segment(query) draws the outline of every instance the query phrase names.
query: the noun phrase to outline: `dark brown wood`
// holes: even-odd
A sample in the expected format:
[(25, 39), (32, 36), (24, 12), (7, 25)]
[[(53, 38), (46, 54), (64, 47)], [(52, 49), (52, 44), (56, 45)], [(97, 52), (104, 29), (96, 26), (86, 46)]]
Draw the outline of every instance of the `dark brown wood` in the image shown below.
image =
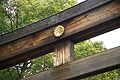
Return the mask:
[(0, 45), (13, 41), (20, 38), (24, 37), (28, 35), (33, 34), (36, 32), (40, 31), (47, 28), (51, 28), (50, 27), (65, 21), (69, 19), (82, 14), (95, 8), (110, 2), (113, 0), (88, 0), (83, 3), (80, 3), (80, 4), (68, 9), (64, 11), (49, 17), (50, 18), (45, 19), (41, 21), (41, 20), (32, 24), (28, 25), (23, 28), (20, 29), (4, 35), (0, 36)]
[(65, 79), (73, 80), (77, 80), (88, 77), (89, 76), (90, 76), (104, 72), (115, 69), (120, 68), (120, 47), (116, 47), (116, 48), (111, 49), (101, 53), (97, 54), (94, 55), (89, 57), (85, 58), (69, 63), (67, 63), (63, 65), (56, 67), (51, 70), (46, 71), (33, 76), (29, 77), (23, 80), (67, 80)]
[(84, 14), (82, 14), (73, 18), (69, 19), (69, 20), (62, 23), (60, 24), (63, 25), (65, 28), (65, 32), (62, 37), (58, 38), (54, 37), (53, 33), (53, 29), (56, 27), (54, 26), (51, 27), (36, 33), (30, 35), (25, 37), (18, 40), (16, 40), (10, 43), (5, 44), (0, 46), (0, 69), (3, 69), (21, 62), (23, 62), (30, 59), (34, 58), (38, 56), (40, 56), (54, 50), (54, 46), (59, 43), (63, 41), (71, 39), (74, 42), (78, 42), (83, 40), (88, 39), (92, 37), (106, 32), (120, 27), (120, 2), (119, 0), (115, 0), (108, 3), (106, 3), (106, 4), (96, 8)]
[(67, 41), (66, 41), (56, 45), (55, 48), (54, 53), (55, 51), (54, 58), (54, 66), (58, 66), (66, 63), (69, 62), (73, 61), (74, 57), (74, 44), (69, 40)]

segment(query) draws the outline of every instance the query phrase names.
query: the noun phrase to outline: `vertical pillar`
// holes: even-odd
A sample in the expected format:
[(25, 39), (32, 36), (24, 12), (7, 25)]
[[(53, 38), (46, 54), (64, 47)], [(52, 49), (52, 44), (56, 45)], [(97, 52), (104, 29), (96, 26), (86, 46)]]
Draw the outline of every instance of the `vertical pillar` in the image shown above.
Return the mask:
[(55, 48), (54, 53), (55, 51), (54, 58), (54, 66), (58, 66), (65, 63), (72, 61), (73, 61), (74, 57), (74, 44), (69, 40), (66, 41), (61, 43), (55, 46)]

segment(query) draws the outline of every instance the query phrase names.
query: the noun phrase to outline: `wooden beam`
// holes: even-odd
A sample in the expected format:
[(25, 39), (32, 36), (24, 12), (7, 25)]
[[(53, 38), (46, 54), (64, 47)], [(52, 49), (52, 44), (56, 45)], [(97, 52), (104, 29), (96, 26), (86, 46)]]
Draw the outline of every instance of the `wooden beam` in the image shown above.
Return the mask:
[[(25, 37), (21, 38), (17, 40), (15, 40), (9, 43), (4, 44), (0, 46), (0, 69), (3, 69), (9, 67), (18, 63), (23, 62), (36, 57), (39, 56), (43, 55), (51, 51), (54, 51), (54, 46), (59, 43), (66, 40), (70, 40), (69, 39), (76, 43), (77, 42), (88, 39), (94, 36), (104, 33), (108, 31), (113, 30), (120, 27), (120, 4), (119, 6), (120, 1), (118, 0), (112, 0), (114, 1), (110, 1), (110, 2), (95, 8), (91, 10), (89, 10), (85, 13), (83, 13), (79, 15), (64, 22), (60, 23), (62, 25), (65, 27), (65, 32), (62, 37), (58, 38), (54, 37), (53, 32), (53, 31), (56, 26), (52, 26), (49, 28), (44, 29), (40, 31)], [(82, 8), (83, 4), (82, 2), (82, 4), (80, 11), (81, 9), (84, 9), (84, 7)], [(106, 0), (102, 1), (104, 2)], [(34, 24), (35, 26), (35, 23)]]
[(85, 58), (69, 63), (67, 63), (63, 65), (59, 66), (47, 71), (39, 73), (40, 74), (34, 75), (25, 79), (23, 80), (67, 80), (65, 79), (73, 80), (77, 80), (88, 77), (89, 76), (95, 75), (103, 72), (109, 71), (115, 69), (120, 68), (120, 47), (116, 47), (116, 48), (111, 49), (101, 53), (93, 55), (94, 56), (90, 56), (86, 58)]
[(69, 62), (73, 61), (74, 57), (74, 44), (69, 40), (67, 41), (66, 41), (56, 45), (55, 48), (54, 53), (55, 51), (54, 58), (54, 66), (58, 66), (66, 63)]
[(113, 0), (88, 0), (86, 1), (85, 2), (75, 6), (64, 11), (59, 13), (59, 14), (54, 15), (48, 18), (41, 21), (41, 20), (32, 24), (28, 25), (23, 28), (20, 29), (4, 35), (2, 36), (0, 36), (0, 45), (13, 41), (20, 38), (24, 37), (28, 35), (33, 34), (36, 32), (40, 31), (47, 28), (51, 28), (50, 27), (65, 21), (74, 17), (82, 14), (88, 11), (100, 6), (110, 2)]

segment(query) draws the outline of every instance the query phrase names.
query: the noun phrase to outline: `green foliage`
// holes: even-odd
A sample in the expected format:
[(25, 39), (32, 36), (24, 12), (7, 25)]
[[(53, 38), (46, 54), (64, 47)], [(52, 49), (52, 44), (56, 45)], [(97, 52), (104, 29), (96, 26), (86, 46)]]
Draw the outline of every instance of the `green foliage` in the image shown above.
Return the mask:
[[(77, 0), (11, 0), (14, 2), (10, 3), (7, 3), (6, 0), (2, 2), (1, 1), (0, 10), (0, 34), (3, 34), (14, 30), (22, 27), (26, 25), (30, 24), (39, 20), (45, 19), (46, 18), (50, 16), (66, 9), (74, 5), (75, 5), (76, 1)], [(8, 11), (8, 6), (11, 9), (9, 10)], [(7, 7), (7, 11), (6, 9)]]
[[(5, 34), (3, 33), (9, 32), (18, 28), (20, 28), (28, 24), (30, 24), (37, 21), (48, 17), (72, 6), (75, 5), (76, 1), (77, 0), (14, 0), (14, 4), (11, 4), (15, 7), (16, 12), (15, 14), (11, 13), (7, 14), (6, 15), (7, 11), (5, 11), (6, 4), (5, 1), (0, 2), (0, 34)], [(33, 75), (46, 70), (53, 68), (53, 63), (54, 53), (50, 53), (50, 54), (45, 55), (35, 59), (31, 60), (31, 62), (26, 62), (22, 63), (10, 68), (6, 69), (0, 71), (0, 80), (19, 80), (20, 78), (24, 78), (28, 76)], [(93, 42), (89, 40), (86, 41), (82, 42), (81, 42), (75, 45), (75, 60), (87, 57), (88, 56), (90, 56), (102, 51), (107, 50), (103, 47), (103, 43), (101, 42)], [(120, 75), (120, 71), (118, 70), (114, 70), (116, 71), (113, 71), (102, 74), (88, 78), (84, 79), (87, 80), (112, 80), (115, 78)], [(15, 17), (11, 19), (11, 17)], [(31, 65), (31, 66), (28, 65), (32, 64)]]
[(93, 55), (99, 52), (106, 50), (103, 46), (103, 43), (101, 42), (93, 42), (89, 40), (85, 41), (79, 43), (74, 46), (75, 47), (74, 52), (75, 50), (75, 58), (76, 60), (79, 59), (89, 56)]
[(118, 72), (118, 70), (115, 70), (111, 71), (104, 73), (96, 75), (95, 76), (84, 79), (82, 80), (117, 80), (117, 79), (120, 75)]
[(8, 28), (9, 28), (8, 24), (6, 20), (6, 17), (4, 11), (3, 2), (1, 2), (0, 5), (0, 34), (5, 34), (3, 33), (8, 32)]
[(47, 70), (53, 68), (53, 57), (54, 59), (53, 53), (50, 53), (45, 55), (32, 60), (32, 63), (31, 68), (27, 69), (25, 73), (25, 77), (39, 73)]
[[(76, 0), (10, 0), (13, 1), (8, 3), (7, 1), (11, 1), (9, 0), (4, 0), (0, 2), (0, 35), (3, 34), (10, 32), (14, 30), (22, 27), (28, 24), (30, 24), (37, 21), (48, 17), (61, 11), (74, 5), (75, 5), (76, 1)], [(30, 65), (26, 62), (21, 64), (16, 65), (18, 66), (13, 68), (10, 68), (10, 70), (17, 70), (9, 73), (19, 75), (12, 77), (15, 79), (11, 79), (11, 75), (5, 73), (9, 72), (6, 69), (1, 71), (0, 70), (1, 78), (0, 80), (6, 80), (10, 79), (12, 80), (16, 79), (17, 80), (21, 78), (23, 78), (29, 75), (32, 75), (45, 70), (50, 69), (53, 65), (52, 66), (53, 61), (51, 56), (50, 58), (50, 55), (46, 55), (37, 59), (32, 60), (33, 65), (32, 65), (30, 70), (26, 65)], [(4, 76), (8, 75), (8, 77), (6, 77)], [(2, 75), (2, 74), (7, 74), (6, 75)], [(47, 62), (46, 60), (47, 58)], [(46, 63), (48, 64), (45, 64)]]
[(37, 21), (48, 17), (61, 11), (74, 5), (76, 1), (74, 0), (21, 0), (23, 1), (19, 0), (15, 0), (17, 4), (18, 7), (19, 5), (19, 13), (21, 16), (19, 17), (20, 21), (19, 19), (20, 23), (20, 26), (23, 26), (27, 24), (32, 24), (30, 23), (35, 22)]
[(7, 69), (1, 70), (0, 73), (0, 80), (19, 80), (19, 77), (15, 68), (9, 68)]

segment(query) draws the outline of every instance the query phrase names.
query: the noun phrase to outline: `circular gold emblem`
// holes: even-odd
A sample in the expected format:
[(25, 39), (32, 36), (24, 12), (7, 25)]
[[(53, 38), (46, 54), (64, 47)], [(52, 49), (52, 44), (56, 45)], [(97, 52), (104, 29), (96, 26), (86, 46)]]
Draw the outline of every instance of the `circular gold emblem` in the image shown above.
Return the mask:
[(54, 27), (54, 32), (53, 32), (55, 37), (59, 37), (62, 36), (65, 30), (63, 26), (62, 25), (58, 25), (55, 29)]

